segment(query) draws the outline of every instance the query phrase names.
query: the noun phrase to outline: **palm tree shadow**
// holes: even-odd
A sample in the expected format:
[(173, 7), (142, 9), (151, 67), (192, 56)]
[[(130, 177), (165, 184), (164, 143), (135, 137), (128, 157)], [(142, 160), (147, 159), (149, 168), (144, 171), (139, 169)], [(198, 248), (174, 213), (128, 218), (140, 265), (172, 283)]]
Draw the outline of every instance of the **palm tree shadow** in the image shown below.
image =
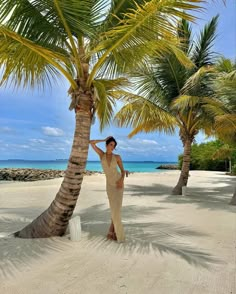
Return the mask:
[[(158, 253), (174, 254), (186, 261), (186, 262), (195, 266), (207, 268), (213, 264), (218, 264), (222, 262), (210, 254), (194, 247), (194, 245), (187, 241), (186, 238), (203, 237), (206, 235), (185, 227), (181, 227), (170, 223), (150, 222), (132, 222), (140, 213), (143, 217), (148, 216), (158, 210), (168, 209), (163, 207), (142, 207), (134, 205), (125, 206), (123, 209), (123, 216), (125, 228), (127, 236), (127, 241), (123, 244), (107, 241), (105, 238), (110, 222), (110, 210), (105, 205), (95, 205), (79, 212), (82, 223), (83, 238), (80, 242), (80, 246), (86, 246), (92, 250), (96, 249), (118, 253), (129, 256), (137, 252), (140, 254)], [(0, 277), (5, 278), (9, 276), (13, 276), (21, 270), (22, 265), (29, 266), (33, 260), (41, 262), (48, 259), (49, 254), (56, 252), (61, 252), (66, 250), (69, 246), (73, 246), (68, 240), (67, 234), (63, 239), (59, 237), (43, 239), (22, 239), (10, 237), (0, 238)], [(26, 207), (14, 209), (1, 208), (5, 213), (14, 215), (14, 217), (4, 218), (0, 218), (0, 232), (4, 231), (9, 234), (25, 226), (44, 210), (43, 209)]]
[[(235, 177), (230, 178), (220, 178), (212, 179), (212, 183), (217, 185), (208, 186), (207, 180), (204, 187), (199, 187), (196, 185), (191, 185), (191, 184), (187, 186), (187, 196), (185, 197), (178, 195), (172, 195), (172, 191), (173, 187), (161, 184), (157, 184), (155, 183), (148, 187), (147, 185), (146, 187), (139, 185), (127, 185), (126, 194), (130, 195), (131, 197), (135, 196), (140, 197), (153, 196), (157, 197), (157, 201), (161, 203), (171, 203), (180, 204), (191, 203), (196, 204), (199, 209), (204, 208), (211, 210), (226, 210), (230, 212), (235, 212), (235, 206), (228, 205), (231, 199), (233, 194), (235, 182)], [(201, 183), (204, 184), (203, 180)]]
[[(204, 234), (185, 227), (178, 226), (172, 223), (150, 222), (145, 223), (141, 222), (130, 222), (135, 218), (141, 207), (133, 206), (124, 206), (123, 213), (124, 225), (127, 237), (126, 242), (121, 244), (111, 241), (107, 241), (105, 238), (110, 222), (109, 215), (110, 217), (109, 209), (102, 208), (102, 205), (96, 205), (80, 212), (80, 216), (82, 221), (82, 230), (87, 233), (87, 237), (86, 246), (106, 251), (109, 250), (115, 253), (120, 253), (124, 255), (130, 256), (135, 253), (144, 254), (148, 254), (152, 252), (156, 255), (158, 253), (162, 255), (163, 253), (176, 255), (184, 260), (188, 263), (197, 267), (209, 268), (213, 264), (220, 264), (223, 262), (211, 254), (200, 249), (196, 249), (193, 243), (189, 242), (186, 238), (203, 237), (208, 237)], [(158, 209), (162, 209), (164, 208), (151, 207), (142, 208), (142, 216), (149, 215)]]
[(37, 216), (41, 210), (31, 208), (30, 207), (28, 211), (32, 214), (32, 220), (27, 217), (18, 217), (17, 215), (25, 215), (25, 208), (22, 209), (15, 209), (11, 213), (15, 216), (14, 218), (4, 217), (0, 218), (0, 232), (2, 232), (0, 238), (0, 278), (4, 279), (10, 277), (14, 277), (17, 273), (21, 271), (23, 265), (27, 268), (30, 267), (32, 260), (37, 260), (40, 262), (46, 261), (50, 253), (57, 252), (61, 252), (68, 248), (69, 244), (62, 238), (58, 237), (43, 239), (28, 239), (14, 238), (12, 234), (17, 228), (22, 228), (35, 218), (34, 212)]

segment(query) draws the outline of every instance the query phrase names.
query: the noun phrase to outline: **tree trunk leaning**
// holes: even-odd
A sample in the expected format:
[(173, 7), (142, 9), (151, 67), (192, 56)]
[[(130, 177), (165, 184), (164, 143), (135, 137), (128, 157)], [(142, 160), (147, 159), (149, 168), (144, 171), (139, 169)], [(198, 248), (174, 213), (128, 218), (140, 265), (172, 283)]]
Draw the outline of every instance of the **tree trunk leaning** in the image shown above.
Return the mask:
[(192, 142), (190, 140), (186, 140), (184, 146), (183, 162), (182, 164), (181, 173), (177, 184), (174, 188), (172, 192), (173, 195), (182, 195), (182, 187), (187, 185), (189, 174), (190, 165), (191, 155), (191, 146)]
[(91, 120), (91, 99), (90, 95), (82, 95), (78, 92), (80, 103), (79, 111), (76, 112), (76, 124), (72, 148), (64, 178), (60, 188), (55, 198), (47, 210), (45, 211), (31, 223), (21, 230), (15, 233), (15, 237), (26, 238), (44, 238), (54, 236), (62, 236), (66, 231), (70, 219), (73, 213), (80, 191), (86, 164), (88, 152), (90, 134)]

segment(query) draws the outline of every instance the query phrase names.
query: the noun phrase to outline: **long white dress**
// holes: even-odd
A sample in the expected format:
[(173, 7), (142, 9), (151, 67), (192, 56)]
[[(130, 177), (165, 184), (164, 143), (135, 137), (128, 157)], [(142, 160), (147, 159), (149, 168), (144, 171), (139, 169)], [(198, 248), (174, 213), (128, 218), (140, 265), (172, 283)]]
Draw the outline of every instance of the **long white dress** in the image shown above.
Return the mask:
[(115, 157), (116, 156), (112, 154), (110, 165), (108, 164), (105, 152), (101, 160), (102, 166), (106, 176), (106, 189), (109, 201), (111, 212), (111, 216), (114, 226), (118, 242), (122, 242), (125, 241), (125, 235), (121, 219), (121, 212), (123, 196), (123, 188), (119, 189), (116, 186), (116, 182), (120, 179), (121, 175), (117, 169), (117, 162)]

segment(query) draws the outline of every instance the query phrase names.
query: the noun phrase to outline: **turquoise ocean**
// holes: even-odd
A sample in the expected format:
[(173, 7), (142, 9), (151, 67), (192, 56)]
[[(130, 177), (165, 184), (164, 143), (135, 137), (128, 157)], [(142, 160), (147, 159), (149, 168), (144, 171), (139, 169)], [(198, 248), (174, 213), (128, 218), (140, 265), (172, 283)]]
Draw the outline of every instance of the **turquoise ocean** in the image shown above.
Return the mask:
[[(52, 161), (46, 160), (45, 161), (39, 160), (0, 160), (0, 168), (27, 168), (46, 169), (61, 170), (65, 170), (67, 166), (67, 160), (50, 160)], [(162, 164), (176, 164), (176, 162), (160, 162), (146, 161), (142, 162), (138, 161), (124, 161), (123, 164), (125, 169), (130, 171), (128, 172), (160, 172), (165, 171), (160, 169), (155, 169)], [(100, 161), (88, 161), (86, 166), (86, 170), (93, 171), (102, 171), (102, 169)]]

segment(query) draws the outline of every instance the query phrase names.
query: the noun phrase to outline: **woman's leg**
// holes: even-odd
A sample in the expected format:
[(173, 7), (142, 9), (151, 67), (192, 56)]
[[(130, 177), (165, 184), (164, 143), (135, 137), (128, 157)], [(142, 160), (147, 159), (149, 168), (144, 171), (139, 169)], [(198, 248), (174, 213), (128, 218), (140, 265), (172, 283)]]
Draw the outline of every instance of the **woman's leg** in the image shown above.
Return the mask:
[(112, 219), (111, 222), (109, 229), (109, 232), (112, 232), (113, 234), (114, 230), (114, 225)]
[(112, 219), (111, 222), (107, 236), (108, 239), (117, 240), (117, 239), (114, 226)]
[[(121, 219), (121, 211), (123, 195), (123, 190), (119, 191), (115, 190), (116, 194), (114, 193), (110, 195), (109, 200), (111, 210), (112, 224), (114, 228), (114, 239), (119, 241), (120, 242), (124, 242), (125, 240), (125, 235)], [(113, 194), (115, 194), (115, 197), (113, 197)]]

